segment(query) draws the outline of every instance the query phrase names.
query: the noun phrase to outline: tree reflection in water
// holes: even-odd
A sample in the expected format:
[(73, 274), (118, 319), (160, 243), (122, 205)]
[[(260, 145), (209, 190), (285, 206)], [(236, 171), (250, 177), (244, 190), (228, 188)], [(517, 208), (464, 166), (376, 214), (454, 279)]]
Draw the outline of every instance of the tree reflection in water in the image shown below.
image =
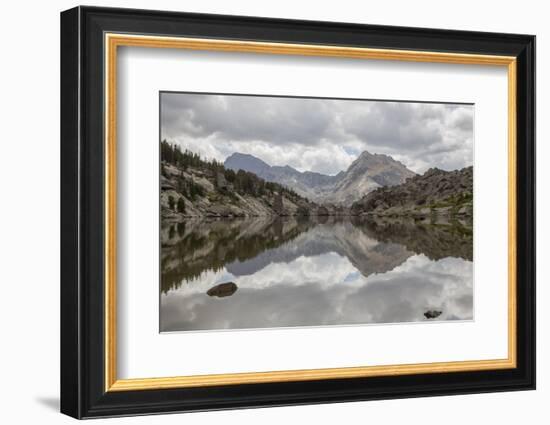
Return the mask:
[[(284, 217), (257, 217), (259, 218), (192, 220), (163, 227), (161, 235), (161, 331), (171, 331), (306, 326), (371, 323), (390, 323), (429, 320), (472, 320), (473, 297), (472, 223), (453, 222), (421, 223), (410, 220), (375, 220), (371, 218), (347, 217), (300, 218)], [(231, 281), (236, 286), (228, 296), (212, 297), (206, 295), (211, 288)], [(427, 319), (426, 311), (442, 311), (437, 317)]]

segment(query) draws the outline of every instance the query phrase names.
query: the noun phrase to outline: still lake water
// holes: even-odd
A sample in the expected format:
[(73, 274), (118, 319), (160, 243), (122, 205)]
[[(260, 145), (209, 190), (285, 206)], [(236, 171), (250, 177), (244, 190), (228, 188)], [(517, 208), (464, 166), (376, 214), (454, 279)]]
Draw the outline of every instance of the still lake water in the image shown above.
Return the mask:
[(468, 320), (473, 318), (472, 224), (454, 222), (436, 224), (337, 217), (308, 218), (262, 218), (189, 220), (182, 223), (163, 226), (161, 240), (160, 332), (182, 331), (337, 325), (452, 320)]

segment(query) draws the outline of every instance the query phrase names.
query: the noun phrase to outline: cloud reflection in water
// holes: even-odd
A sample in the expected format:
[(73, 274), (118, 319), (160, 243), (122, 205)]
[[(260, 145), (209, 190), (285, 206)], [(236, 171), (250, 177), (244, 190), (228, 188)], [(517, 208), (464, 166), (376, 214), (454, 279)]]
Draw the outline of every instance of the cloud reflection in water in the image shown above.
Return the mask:
[[(439, 257), (426, 248), (427, 255), (407, 249), (404, 243), (398, 244), (388, 240), (380, 241), (368, 227), (347, 222), (333, 222), (320, 225), (314, 224), (278, 246), (271, 244), (269, 249), (236, 259), (226, 251), (216, 253), (216, 258), (227, 257), (232, 259), (221, 266), (204, 268), (161, 293), (161, 331), (174, 331), (314, 326), (425, 321), (424, 312), (432, 308), (443, 312), (436, 320), (468, 320), (473, 318), (473, 263), (459, 254)], [(205, 293), (216, 284), (232, 281), (239, 287), (233, 295), (221, 298), (210, 297)], [(163, 263), (166, 268), (173, 267), (178, 262), (163, 252)], [(212, 258), (207, 244), (199, 247), (206, 258)], [(188, 232), (205, 229), (204, 223)], [(196, 254), (191, 263), (204, 259)], [(174, 246), (166, 247), (170, 254)], [(460, 254), (465, 250), (460, 244)]]

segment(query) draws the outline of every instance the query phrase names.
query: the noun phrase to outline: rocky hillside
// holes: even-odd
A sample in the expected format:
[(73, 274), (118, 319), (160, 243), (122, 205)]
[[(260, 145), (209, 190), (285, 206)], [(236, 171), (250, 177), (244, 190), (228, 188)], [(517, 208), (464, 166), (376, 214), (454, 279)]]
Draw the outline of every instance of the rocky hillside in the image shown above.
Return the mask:
[(272, 182), (267, 182), (250, 172), (229, 170), (216, 161), (206, 161), (190, 151), (183, 152), (176, 146), (163, 142), (161, 148), (162, 161), (161, 166), (161, 191), (160, 198), (162, 220), (179, 221), (191, 217), (229, 217), (311, 215), (328, 215), (331, 211), (304, 198), (291, 189)]
[(275, 182), (292, 189), (300, 195), (318, 203), (326, 203), (341, 204), (347, 206), (351, 205), (357, 198), (358, 194), (365, 194), (381, 186), (390, 186), (402, 183), (408, 178), (416, 175), (401, 163), (386, 155), (372, 154), (365, 151), (353, 162), (347, 170), (331, 176), (309, 171), (301, 172), (289, 166), (272, 166), (254, 156), (238, 153), (234, 153), (226, 159), (224, 166), (235, 171), (242, 170), (249, 171), (270, 182)]
[(393, 187), (381, 187), (371, 192), (352, 205), (351, 209), (352, 215), (406, 216), (419, 217), (434, 216), (473, 217), (473, 167), (467, 167), (459, 170), (449, 172), (433, 168), (421, 175), (410, 178), (404, 183)]

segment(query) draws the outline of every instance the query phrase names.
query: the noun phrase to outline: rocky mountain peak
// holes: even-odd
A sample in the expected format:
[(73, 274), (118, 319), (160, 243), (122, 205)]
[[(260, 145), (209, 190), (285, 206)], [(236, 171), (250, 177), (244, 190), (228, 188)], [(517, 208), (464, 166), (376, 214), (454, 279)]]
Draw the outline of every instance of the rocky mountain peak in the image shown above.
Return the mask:
[(370, 151), (365, 150), (359, 155), (357, 159), (366, 159), (380, 157), (387, 156), (385, 155), (375, 153), (374, 154), (369, 152)]
[(405, 165), (390, 156), (385, 154), (371, 153), (367, 151), (363, 151), (356, 159), (351, 165), (350, 168), (355, 165), (359, 165), (361, 164), (365, 165), (386, 164), (393, 164), (401, 166), (406, 169)]
[(260, 159), (250, 154), (247, 154), (236, 152), (232, 154), (226, 159), (226, 162), (239, 161), (243, 161), (251, 163), (260, 164), (263, 166), (270, 167), (267, 163)]
[(225, 161), (224, 166), (229, 169), (237, 170), (241, 169), (245, 171), (249, 171), (254, 173), (261, 177), (264, 173), (269, 171), (271, 167), (267, 163), (260, 159), (252, 155), (240, 153), (236, 152), (229, 156)]

